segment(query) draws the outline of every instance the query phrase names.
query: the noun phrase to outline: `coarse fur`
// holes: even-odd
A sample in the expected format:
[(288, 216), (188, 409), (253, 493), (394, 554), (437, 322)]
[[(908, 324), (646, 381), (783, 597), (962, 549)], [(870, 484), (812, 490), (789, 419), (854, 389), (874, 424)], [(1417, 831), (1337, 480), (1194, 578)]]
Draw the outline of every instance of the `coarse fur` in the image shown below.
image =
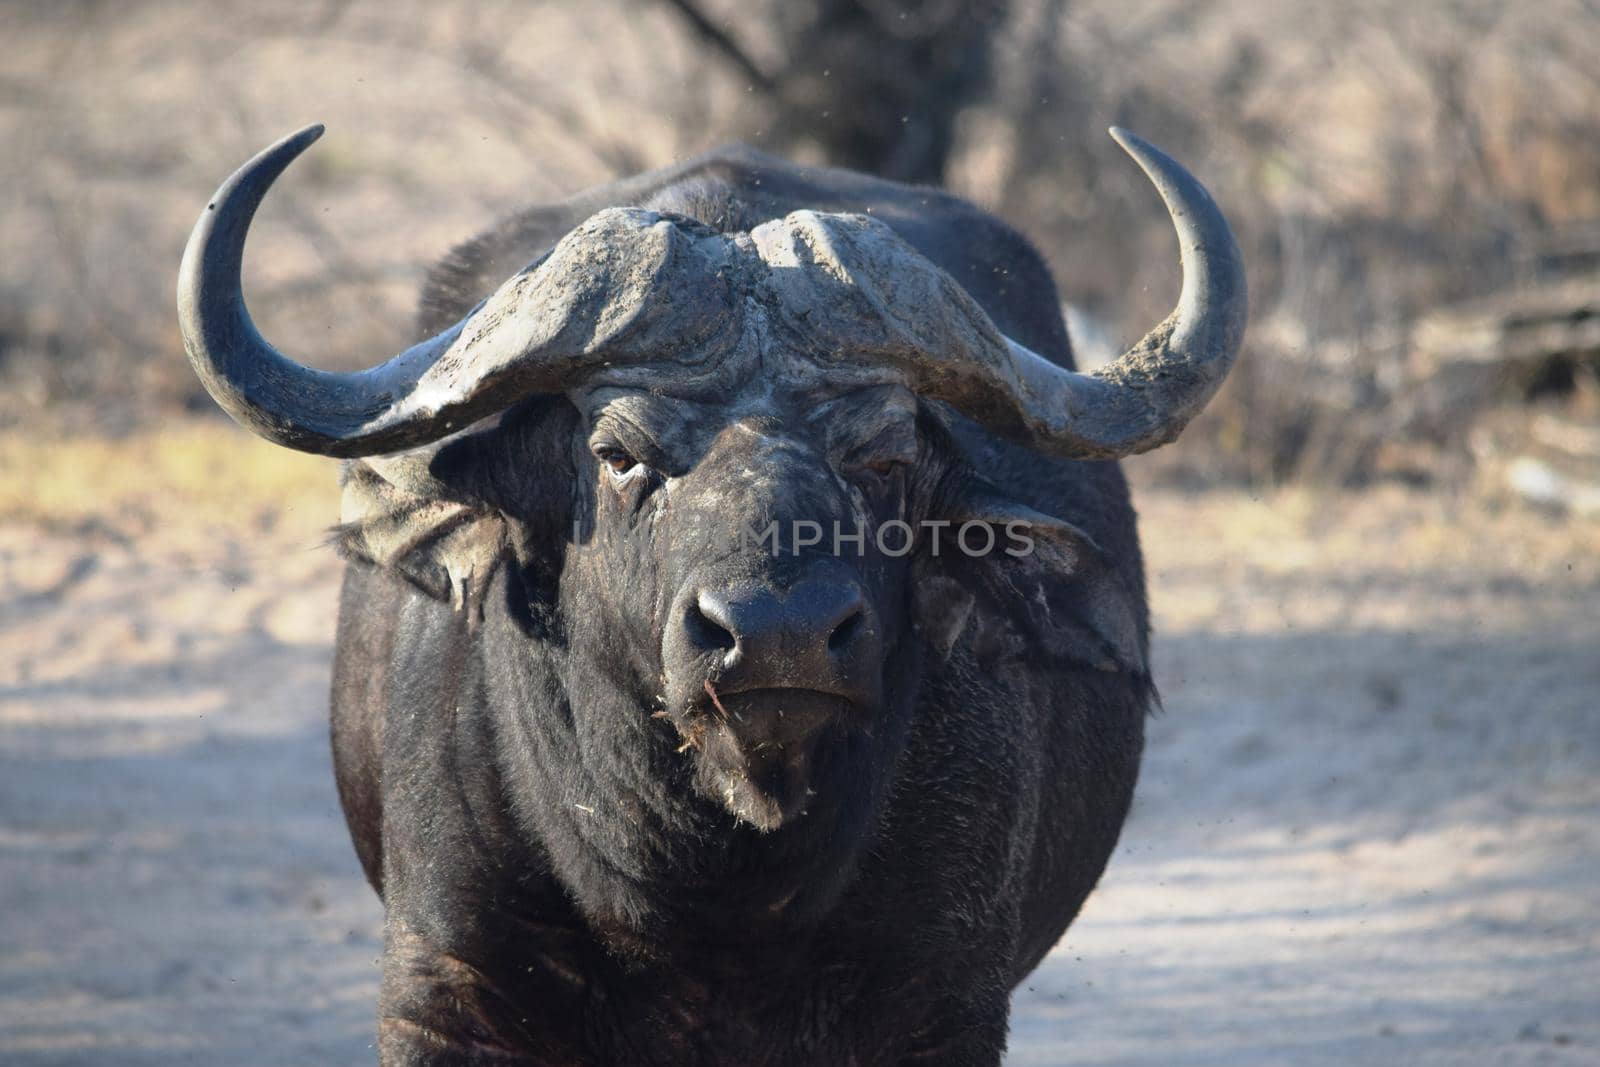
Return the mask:
[[(1128, 492), (1116, 463), (1059, 461), (998, 439), (943, 406), (886, 393), (775, 399), (754, 380), (712, 397), (594, 391), (532, 399), (444, 443), (431, 466), (449, 498), (421, 499), (389, 488), (360, 462), (348, 465), (344, 581), (333, 684), (333, 748), (341, 797), (362, 867), (387, 906), (378, 1046), (384, 1064), (998, 1064), (1004, 1049), (1010, 993), (1071, 922), (1114, 848), (1134, 787), (1151, 690), (1142, 566)], [(599, 208), (641, 206), (735, 234), (799, 209), (871, 214), (963, 285), (1004, 333), (1066, 368), (1072, 361), (1054, 286), (1037, 252), (999, 220), (945, 193), (781, 161), (738, 146), (522, 214), (453, 252), (425, 287), (420, 334), (438, 333)], [(684, 590), (794, 580), (821, 569), (864, 590), (873, 633), (871, 694), (828, 703), (822, 738), (795, 780), (811, 799), (782, 795), (794, 782), (735, 797), (715, 749), (717, 730), (733, 730), (707, 674), (708, 701), (672, 689), (684, 671), (668, 638)], [(1000, 525), (1024, 515), (1042, 547), (1026, 559), (935, 556), (924, 538), (908, 557), (799, 561), (783, 574), (746, 556), (711, 557), (684, 531), (719, 514), (756, 518), (882, 516), (895, 510), (922, 518)], [(659, 452), (639, 473), (613, 479), (601, 462), (615, 422), (631, 452)], [(849, 456), (874, 451), (869, 476)]]

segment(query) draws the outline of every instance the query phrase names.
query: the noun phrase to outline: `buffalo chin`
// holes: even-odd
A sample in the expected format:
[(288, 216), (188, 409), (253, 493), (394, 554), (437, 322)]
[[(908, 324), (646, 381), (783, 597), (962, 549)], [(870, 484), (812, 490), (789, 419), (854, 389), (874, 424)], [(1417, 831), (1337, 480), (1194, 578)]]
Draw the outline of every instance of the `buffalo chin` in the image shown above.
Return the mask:
[(697, 739), (695, 789), (703, 795), (720, 803), (731, 815), (763, 832), (772, 832), (804, 816), (813, 797), (817, 768), (828, 748), (840, 738), (851, 719), (859, 717), (859, 710), (850, 701), (835, 695), (808, 690), (784, 688), (721, 695), (701, 721)]

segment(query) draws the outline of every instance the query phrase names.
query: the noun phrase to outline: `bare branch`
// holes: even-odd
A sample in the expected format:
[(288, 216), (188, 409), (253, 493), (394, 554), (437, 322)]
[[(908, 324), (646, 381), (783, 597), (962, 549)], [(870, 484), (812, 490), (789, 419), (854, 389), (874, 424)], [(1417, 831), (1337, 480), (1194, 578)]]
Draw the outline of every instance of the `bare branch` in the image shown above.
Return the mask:
[(669, 6), (676, 10), (699, 36), (737, 66), (740, 70), (756, 87), (769, 94), (773, 93), (777, 87), (773, 79), (763, 71), (755, 63), (729, 34), (713, 22), (690, 0), (662, 0)]

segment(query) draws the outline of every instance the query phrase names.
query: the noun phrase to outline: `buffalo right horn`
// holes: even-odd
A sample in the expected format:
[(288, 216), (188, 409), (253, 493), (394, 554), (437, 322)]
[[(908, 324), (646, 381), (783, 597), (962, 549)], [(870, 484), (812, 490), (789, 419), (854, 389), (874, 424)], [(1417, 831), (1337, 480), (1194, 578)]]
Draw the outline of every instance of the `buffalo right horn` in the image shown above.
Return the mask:
[(1183, 279), (1178, 305), (1170, 315), (1118, 359), (1088, 375), (1064, 370), (1007, 337), (1009, 354), (1007, 373), (1014, 412), (1032, 443), (1043, 451), (1075, 458), (1117, 458), (1154, 449), (1173, 440), (1218, 390), (1241, 347), (1249, 305), (1242, 257), (1224, 216), (1201, 183), (1164, 152), (1128, 131), (1113, 127), (1109, 133), (1148, 175), (1168, 209), (1179, 240)]
[(963, 285), (917, 252), (884, 221), (866, 216), (799, 211), (757, 227), (750, 234), (766, 264), (790, 334), (842, 360), (889, 365), (903, 372), (917, 395), (949, 404), (991, 431), (1050, 455), (1074, 459), (1114, 459), (1170, 443), (1216, 392), (1240, 349), (1247, 313), (1246, 285), (1240, 252), (1223, 215), (1201, 184), (1166, 154), (1128, 132), (1114, 129), (1111, 133), (1149, 176), (1165, 203), (1178, 237), (1184, 281), (1175, 311), (1118, 359), (1090, 374), (1068, 370), (1004, 334)]

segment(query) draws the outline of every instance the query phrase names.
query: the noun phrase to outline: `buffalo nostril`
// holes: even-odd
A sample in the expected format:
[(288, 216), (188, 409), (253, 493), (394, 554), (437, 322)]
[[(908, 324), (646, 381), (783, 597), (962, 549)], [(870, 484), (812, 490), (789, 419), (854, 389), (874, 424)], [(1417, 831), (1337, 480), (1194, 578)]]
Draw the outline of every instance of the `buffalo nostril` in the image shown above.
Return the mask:
[(737, 641), (728, 623), (725, 609), (720, 603), (702, 594), (686, 606), (684, 625), (687, 634), (694, 646), (703, 651), (729, 651), (735, 648)]
[(836, 623), (828, 639), (827, 645), (830, 652), (837, 654), (842, 652), (848, 648), (862, 627), (864, 612), (859, 604), (851, 606), (846, 616)]

